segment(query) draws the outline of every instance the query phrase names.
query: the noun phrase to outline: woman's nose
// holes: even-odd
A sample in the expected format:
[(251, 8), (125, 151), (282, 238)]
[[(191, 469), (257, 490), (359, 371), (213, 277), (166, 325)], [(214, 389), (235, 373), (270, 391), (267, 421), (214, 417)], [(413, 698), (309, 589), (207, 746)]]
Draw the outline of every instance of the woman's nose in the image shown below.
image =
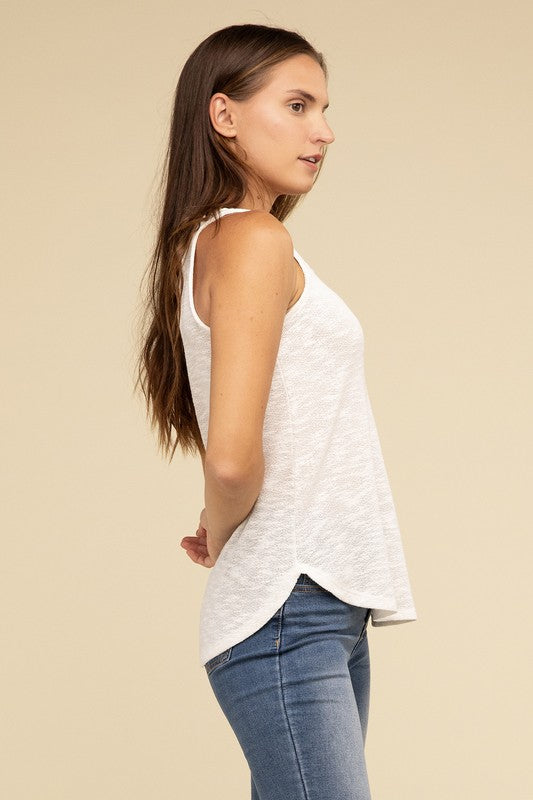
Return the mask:
[(329, 144), (335, 141), (335, 136), (332, 129), (326, 121), (322, 119), (322, 126), (319, 135), (320, 140), (327, 144)]
[(330, 144), (335, 140), (335, 136), (332, 130), (329, 126), (325, 126), (327, 127), (318, 135), (318, 139), (326, 144)]
[(335, 141), (335, 136), (331, 128), (328, 125), (328, 129), (326, 129), (330, 132), (324, 137), (323, 136), (324, 140), (325, 141), (329, 144)]

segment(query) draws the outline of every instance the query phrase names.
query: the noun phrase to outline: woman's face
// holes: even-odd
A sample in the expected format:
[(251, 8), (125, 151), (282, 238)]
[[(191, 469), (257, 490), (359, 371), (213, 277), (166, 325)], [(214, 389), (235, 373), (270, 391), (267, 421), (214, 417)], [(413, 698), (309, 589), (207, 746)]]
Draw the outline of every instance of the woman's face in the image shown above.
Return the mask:
[[(276, 197), (281, 194), (294, 195), (307, 193), (312, 188), (318, 168), (303, 160), (303, 156), (322, 155), (326, 144), (332, 143), (335, 137), (325, 118), (325, 107), (329, 104), (325, 76), (320, 66), (310, 55), (298, 54), (275, 66), (269, 83), (251, 98), (242, 102), (237, 102), (220, 93), (213, 95), (211, 102), (211, 119), (216, 129), (246, 151), (247, 162), (266, 183), (270, 193), (265, 203), (265, 210), (269, 210)], [(254, 193), (249, 192), (242, 205), (247, 208), (263, 207)], [(304, 94), (312, 95), (312, 100)]]

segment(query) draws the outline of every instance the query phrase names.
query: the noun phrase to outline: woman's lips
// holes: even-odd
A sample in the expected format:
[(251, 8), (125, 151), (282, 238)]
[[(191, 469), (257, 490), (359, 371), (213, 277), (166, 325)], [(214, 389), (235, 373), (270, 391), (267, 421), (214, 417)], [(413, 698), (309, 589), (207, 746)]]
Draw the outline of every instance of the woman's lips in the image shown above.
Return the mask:
[(316, 172), (318, 168), (318, 164), (306, 160), (301, 158), (298, 160), (300, 160), (307, 166)]

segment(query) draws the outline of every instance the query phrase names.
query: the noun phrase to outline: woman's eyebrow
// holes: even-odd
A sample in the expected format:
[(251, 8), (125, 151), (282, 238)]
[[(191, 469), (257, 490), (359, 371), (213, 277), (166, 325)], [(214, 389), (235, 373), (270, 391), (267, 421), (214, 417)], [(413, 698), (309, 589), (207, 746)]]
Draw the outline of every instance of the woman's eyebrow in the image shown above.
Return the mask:
[[(301, 89), (290, 89), (285, 93), (298, 93), (305, 97), (308, 101), (312, 103), (317, 102), (315, 97), (311, 94)], [(329, 102), (323, 106), (323, 110), (326, 110), (329, 106)]]

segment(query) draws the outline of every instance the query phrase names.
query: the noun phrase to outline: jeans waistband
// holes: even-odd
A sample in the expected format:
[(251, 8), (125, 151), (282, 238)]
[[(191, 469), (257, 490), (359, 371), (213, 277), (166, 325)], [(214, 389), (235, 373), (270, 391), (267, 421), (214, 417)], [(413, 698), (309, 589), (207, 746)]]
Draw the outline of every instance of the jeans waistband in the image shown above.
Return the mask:
[(305, 573), (301, 573), (298, 578), (296, 582), (296, 585), (320, 585), (315, 581), (310, 577), (310, 576)]

